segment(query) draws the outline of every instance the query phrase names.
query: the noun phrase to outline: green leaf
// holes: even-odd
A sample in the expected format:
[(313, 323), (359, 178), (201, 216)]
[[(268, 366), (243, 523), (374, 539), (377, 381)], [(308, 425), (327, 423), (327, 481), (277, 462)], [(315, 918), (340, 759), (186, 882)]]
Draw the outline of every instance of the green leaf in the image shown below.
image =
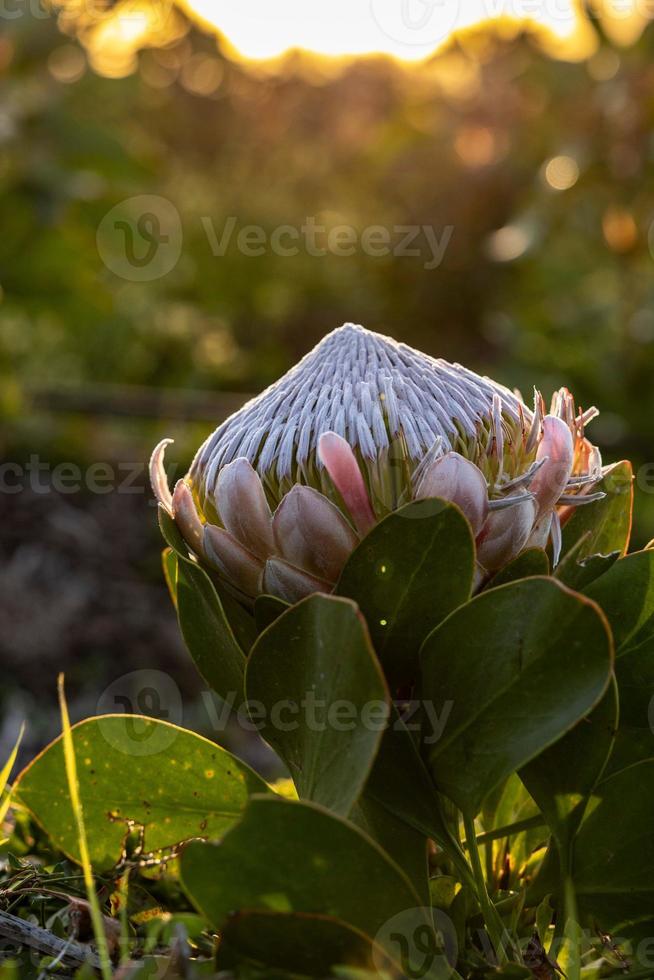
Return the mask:
[(158, 517), (159, 527), (164, 540), (170, 549), (181, 558), (188, 558), (189, 553), (189, 549), (177, 525), (166, 509), (160, 504), (158, 507)]
[(563, 565), (557, 572), (556, 577), (566, 585), (576, 591), (584, 592), (590, 584), (607, 572), (620, 557), (620, 552), (614, 551), (607, 555), (593, 555), (578, 562), (569, 562)]
[(648, 759), (627, 768), (602, 781), (595, 791), (592, 804), (576, 838), (574, 862), (574, 881), (579, 907), (581, 924), (628, 939), (650, 938), (654, 927), (654, 823), (652, 819), (652, 787), (654, 783), (654, 759)]
[(373, 937), (386, 922), (400, 912), (420, 906), (419, 898), (403, 873), (366, 835), (349, 823), (315, 804), (287, 801), (271, 796), (253, 798), (242, 819), (218, 844), (190, 843), (181, 856), (181, 879), (189, 898), (215, 929), (222, 929), (230, 915), (244, 910), (323, 915), (337, 918)]
[(596, 707), (562, 738), (521, 769), (520, 776), (531, 795), (538, 805), (563, 852), (568, 848), (581, 820), (589, 798), (605, 768), (614, 742), (618, 719), (618, 703), (617, 686), (613, 681)]
[[(196, 586), (201, 593), (213, 593), (217, 595), (219, 607), (215, 608), (214, 616), (219, 620), (219, 634), (229, 646), (235, 640), (244, 656), (249, 652), (257, 636), (257, 629), (253, 618), (227, 590), (217, 577), (211, 575), (189, 556), (189, 550), (175, 523), (162, 506), (159, 506), (159, 523), (163, 537), (177, 558), (177, 567), (185, 569), (189, 578), (197, 584)], [(164, 556), (164, 572), (168, 581), (170, 574), (170, 560)], [(178, 595), (171, 593), (174, 604), (178, 607)], [(168, 582), (170, 590), (172, 584)], [(212, 599), (211, 605), (215, 605)]]
[(273, 970), (281, 970), (322, 980), (331, 975), (332, 967), (349, 965), (364, 969), (383, 969), (387, 971), (389, 980), (399, 980), (401, 973), (399, 965), (392, 963), (386, 952), (362, 932), (340, 920), (326, 916), (295, 913), (244, 911), (231, 916), (221, 934), (217, 965), (220, 970), (237, 969), (245, 960)]
[(168, 547), (162, 551), (162, 569), (171, 600), (177, 611), (177, 574), (178, 560), (175, 552), (172, 548)]
[(209, 686), (227, 702), (241, 701), (243, 690), (246, 658), (227, 619), (222, 603), (212, 583), (204, 571), (190, 560), (178, 559), (177, 590), (178, 618), (185, 643), (200, 673)]
[(616, 741), (607, 772), (615, 772), (637, 761), (654, 756), (654, 739), (651, 701), (654, 690), (654, 551), (646, 550), (628, 556), (615, 563), (607, 573), (588, 587), (586, 594), (600, 605), (609, 620), (614, 636), (616, 647), (615, 673), (618, 685), (620, 704), (620, 717)]
[(421, 652), (424, 696), (440, 716), (448, 704), (451, 710), (443, 733), (429, 753), (429, 761), (438, 788), (469, 815), (477, 814), (487, 793), (514, 770), (521, 767), (562, 736), (592, 709), (604, 692), (611, 676), (612, 642), (605, 620), (596, 604), (558, 584), (553, 578), (528, 578), (483, 593), (452, 614), (426, 641)]
[[(197, 836), (221, 837), (241, 816), (250, 794), (266, 791), (266, 784), (244, 764), (208, 740), (171, 724), (136, 715), (124, 714), (91, 718), (73, 726), (72, 733), (78, 771), (79, 787), (93, 866), (104, 871), (118, 863), (129, 828), (142, 828), (144, 852), (157, 852)], [(68, 792), (61, 737), (49, 745), (19, 776), (15, 787), (20, 802), (31, 812), (56, 846), (79, 862), (78, 844)]]
[(547, 576), (550, 572), (550, 566), (549, 559), (545, 551), (539, 548), (528, 548), (510, 562), (494, 576), (487, 587), (489, 589), (525, 578), (537, 576)]
[(366, 795), (376, 800), (402, 821), (423, 835), (436, 841), (460, 867), (466, 865), (462, 852), (448, 828), (444, 818), (440, 799), (433, 782), (420, 757), (409, 732), (394, 707), (387, 728), (384, 734), (379, 751), (366, 787)]
[(273, 623), (283, 612), (289, 608), (289, 603), (277, 597), (270, 595), (260, 595), (255, 599), (254, 610), (255, 621), (257, 629), (261, 632)]
[(396, 816), (371, 796), (364, 793), (357, 802), (350, 815), (349, 819), (379, 845), (405, 873), (425, 906), (429, 904), (427, 849), (427, 837)]
[(385, 518), (366, 536), (347, 561), (336, 589), (337, 594), (355, 599), (367, 620), (375, 649), (392, 685), (414, 680), (418, 662), (418, 653), (423, 640), (451, 611), (468, 599), (471, 593), (475, 561), (474, 542), (469, 524), (457, 507), (438, 498), (410, 503)]
[(627, 460), (613, 465), (596, 488), (606, 493), (606, 497), (602, 500), (576, 508), (564, 524), (562, 538), (562, 559), (556, 572), (557, 577), (572, 587), (576, 587), (577, 563), (594, 555), (609, 555), (616, 550), (621, 556), (626, 553), (630, 537), (633, 505), (633, 469)]
[(365, 622), (353, 602), (340, 598), (316, 594), (308, 597), (282, 614), (260, 637), (253, 649), (247, 666), (246, 685), (248, 700), (262, 703), (266, 709), (262, 733), (288, 765), (300, 797), (319, 802), (340, 815), (347, 815), (365, 784), (380, 742), (388, 715), (389, 696), (383, 676), (371, 645)]

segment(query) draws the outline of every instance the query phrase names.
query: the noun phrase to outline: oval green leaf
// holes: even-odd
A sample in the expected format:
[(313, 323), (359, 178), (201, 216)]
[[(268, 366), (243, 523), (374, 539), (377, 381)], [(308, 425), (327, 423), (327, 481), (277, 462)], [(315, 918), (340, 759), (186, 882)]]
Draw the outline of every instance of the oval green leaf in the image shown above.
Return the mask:
[(386, 517), (368, 534), (347, 561), (336, 589), (338, 594), (355, 600), (366, 618), (375, 648), (391, 684), (414, 681), (418, 663), (418, 653), (423, 640), (446, 616), (470, 597), (475, 563), (474, 542), (469, 524), (459, 509), (454, 505), (439, 499), (414, 501)]
[(222, 932), (217, 963), (219, 969), (236, 971), (245, 964), (305, 977), (323, 978), (332, 976), (332, 967), (349, 966), (362, 970), (382, 970), (389, 980), (401, 980), (402, 974), (399, 965), (393, 963), (383, 949), (368, 936), (340, 920), (326, 916), (254, 911), (244, 911), (230, 917)]
[[(72, 728), (80, 791), (92, 863), (100, 871), (118, 864), (129, 829), (141, 830), (143, 852), (164, 852), (193, 837), (220, 837), (239, 820), (251, 794), (264, 792), (268, 787), (250, 768), (207, 739), (168, 723), (136, 715), (104, 715), (80, 722)], [(61, 738), (57, 739), (23, 770), (16, 782), (17, 800), (29, 810), (57, 847), (78, 862), (79, 850), (68, 789)]]
[(401, 870), (362, 832), (349, 823), (315, 804), (287, 801), (271, 796), (253, 798), (242, 819), (218, 844), (190, 843), (181, 856), (182, 884), (190, 899), (214, 928), (222, 929), (231, 914), (245, 910), (330, 916), (341, 920), (373, 937), (383, 924), (400, 912), (422, 906), (418, 896)]
[(289, 767), (300, 797), (315, 801), (344, 816), (348, 814), (364, 786), (380, 743), (388, 715), (389, 697), (384, 678), (371, 645), (366, 624), (353, 602), (332, 596), (312, 595), (287, 610), (260, 636), (251, 653), (246, 674), (247, 698), (265, 706), (262, 733)]
[(620, 717), (616, 741), (607, 772), (615, 772), (638, 761), (654, 756), (654, 739), (652, 697), (654, 690), (654, 551), (646, 550), (628, 556), (615, 563), (608, 572), (589, 586), (585, 593), (602, 607), (612, 628), (616, 646), (615, 672), (618, 685), (620, 702)]
[(510, 562), (493, 577), (487, 587), (489, 589), (528, 577), (545, 576), (550, 573), (550, 566), (549, 559), (545, 551), (539, 548), (528, 548)]
[(525, 764), (566, 733), (593, 708), (606, 690), (612, 670), (612, 642), (607, 624), (598, 606), (549, 578), (529, 578), (485, 592), (452, 614), (426, 641), (421, 652), (424, 697), (432, 704), (438, 718), (451, 705), (444, 731), (427, 750), (436, 785), (467, 814), (477, 814), (487, 793), (513, 771)]
[[(252, 616), (192, 559), (176, 525), (164, 509), (159, 506), (159, 521), (162, 534), (177, 559), (173, 598), (185, 643), (200, 673), (208, 684), (226, 701), (234, 694), (242, 695), (245, 658), (258, 633)], [(164, 568), (170, 590), (172, 583), (169, 572), (171, 567), (169, 558)]]
[(595, 791), (588, 814), (582, 824), (575, 842), (574, 855), (574, 881), (582, 924), (625, 939), (652, 939), (654, 924), (654, 823), (652, 819), (652, 795), (646, 788), (654, 786), (654, 759), (648, 759), (627, 768), (602, 781)]

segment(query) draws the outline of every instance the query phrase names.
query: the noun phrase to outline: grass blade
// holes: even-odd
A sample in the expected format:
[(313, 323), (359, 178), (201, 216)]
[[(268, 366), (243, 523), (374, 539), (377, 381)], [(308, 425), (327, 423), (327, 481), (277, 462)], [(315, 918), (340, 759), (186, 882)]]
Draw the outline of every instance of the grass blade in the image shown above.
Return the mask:
[(64, 757), (71, 804), (77, 830), (79, 850), (93, 927), (103, 980), (111, 980), (112, 972), (103, 918), (97, 896), (89, 854), (82, 806), (79, 794), (76, 760), (71, 728), (64, 688), (64, 674), (58, 676), (58, 692), (62, 723)]

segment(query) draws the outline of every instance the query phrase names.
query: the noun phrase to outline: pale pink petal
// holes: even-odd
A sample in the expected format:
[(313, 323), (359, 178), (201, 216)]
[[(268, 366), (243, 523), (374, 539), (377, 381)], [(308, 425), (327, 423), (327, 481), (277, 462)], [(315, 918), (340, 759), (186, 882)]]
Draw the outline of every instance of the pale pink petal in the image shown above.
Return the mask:
[(574, 453), (574, 444), (571, 432), (567, 425), (562, 419), (552, 415), (546, 415), (542, 421), (543, 434), (537, 453), (537, 460), (547, 458), (547, 460), (535, 475), (529, 487), (530, 491), (535, 495), (538, 505), (538, 513), (541, 517), (555, 505), (565, 488), (572, 472)]
[(283, 498), (273, 517), (273, 528), (276, 544), (283, 557), (296, 566), (331, 582), (336, 582), (347, 559), (358, 543), (358, 537), (337, 507), (317, 490), (305, 486), (295, 485)]
[(318, 444), (318, 457), (325, 467), (332, 482), (340, 494), (357, 529), (364, 535), (375, 525), (376, 520), (365, 484), (355, 456), (347, 441), (333, 431), (321, 434)]
[(222, 528), (208, 524), (204, 531), (204, 550), (208, 563), (212, 566), (241, 591), (249, 596), (256, 596), (261, 592), (263, 573), (263, 563), (244, 547), (227, 531)]
[(187, 543), (196, 554), (203, 554), (204, 526), (198, 514), (191, 489), (184, 481), (180, 479), (175, 488), (172, 499), (172, 508), (175, 521)]
[(316, 592), (328, 593), (332, 591), (332, 584), (300, 570), (291, 565), (282, 559), (272, 558), (266, 562), (263, 579), (263, 589), (265, 593), (276, 596), (290, 603), (295, 603), (307, 596)]
[(547, 547), (552, 525), (552, 520), (553, 510), (538, 519), (534, 526), (527, 543), (527, 547), (535, 547), (543, 549)]
[(477, 560), (487, 571), (495, 571), (517, 556), (525, 547), (532, 531), (536, 517), (536, 502), (526, 494), (524, 500), (504, 509), (496, 510), (490, 513), (480, 535), (477, 540)]
[(247, 459), (240, 457), (221, 469), (218, 477), (216, 495), (216, 505), (220, 519), (226, 529), (246, 548), (254, 554), (263, 559), (274, 553), (275, 549), (272, 527), (272, 516), (260, 478)]
[(465, 515), (470, 523), (475, 536), (480, 533), (488, 515), (488, 488), (484, 476), (476, 465), (456, 452), (450, 452), (431, 463), (422, 476), (416, 490), (416, 497), (420, 499), (432, 497), (439, 497), (455, 503)]
[(172, 444), (174, 440), (168, 438), (161, 441), (155, 448), (151, 456), (149, 467), (150, 480), (153, 492), (160, 505), (172, 516), (172, 498), (165, 469), (164, 462), (165, 451), (168, 445)]

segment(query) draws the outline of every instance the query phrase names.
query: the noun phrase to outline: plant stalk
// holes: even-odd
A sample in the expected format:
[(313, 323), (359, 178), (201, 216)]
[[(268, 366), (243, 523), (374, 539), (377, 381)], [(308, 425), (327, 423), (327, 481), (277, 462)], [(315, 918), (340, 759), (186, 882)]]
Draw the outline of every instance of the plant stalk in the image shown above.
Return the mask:
[(489, 896), (483, 870), (479, 848), (477, 841), (474, 819), (464, 814), (463, 817), (467, 847), (478, 897), (487, 930), (494, 948), (498, 962), (501, 966), (508, 961), (503, 941), (503, 924)]
[(64, 677), (61, 673), (58, 678), (58, 690), (63, 732), (63, 747), (66, 773), (68, 782), (70, 801), (76, 826), (81, 861), (102, 978), (106, 980), (111, 980), (112, 972), (104, 923), (93, 876), (78, 781), (76, 759), (64, 687)]

